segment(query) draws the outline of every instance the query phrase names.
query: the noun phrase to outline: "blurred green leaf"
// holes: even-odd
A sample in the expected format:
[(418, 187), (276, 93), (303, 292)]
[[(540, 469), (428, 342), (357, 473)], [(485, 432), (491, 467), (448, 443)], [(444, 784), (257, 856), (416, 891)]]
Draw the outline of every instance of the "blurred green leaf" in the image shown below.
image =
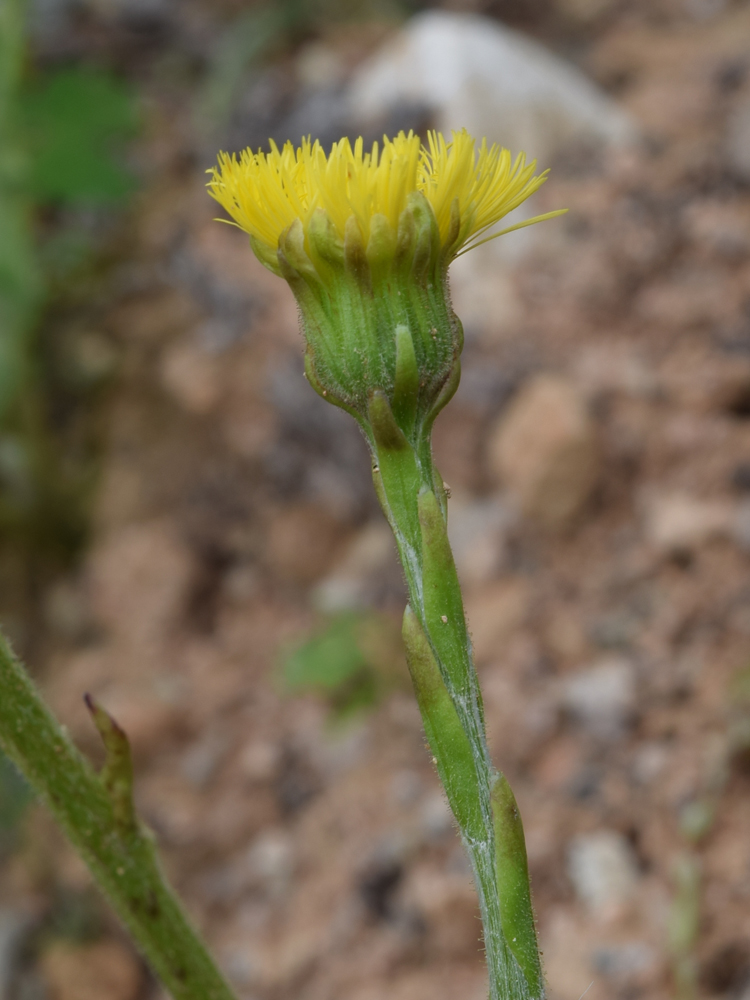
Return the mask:
[(403, 653), (399, 630), (388, 617), (372, 612), (345, 612), (333, 618), (318, 632), (283, 657), (283, 675), (286, 686), (291, 692), (311, 692), (326, 696), (337, 718), (350, 714), (355, 710), (370, 707), (377, 703), (385, 692), (400, 684), (406, 676)]
[(346, 614), (334, 618), (327, 627), (295, 650), (287, 657), (284, 667), (284, 678), (289, 688), (294, 691), (313, 691), (330, 692), (347, 682), (368, 666), (367, 661), (358, 643), (358, 627), (361, 619), (359, 615)]
[(19, 136), (18, 121), (18, 90), (25, 47), (23, 32), (23, 3), (19, 0), (4, 0), (0, 5), (0, 420), (4, 419), (28, 380), (30, 332), (42, 300), (42, 283), (34, 252), (30, 221), (31, 208), (26, 199), (23, 188), (28, 159)]
[(288, 22), (287, 2), (253, 9), (240, 14), (222, 34), (211, 62), (202, 94), (198, 102), (196, 116), (199, 129), (205, 132), (213, 132), (222, 128), (226, 123), (238, 90), (246, 72), (283, 36)]
[(28, 184), (31, 194), (39, 200), (79, 203), (105, 203), (121, 200), (133, 190), (135, 181), (123, 161), (124, 140), (133, 133), (137, 120), (133, 95), (124, 84), (107, 75), (90, 69), (71, 68), (43, 77), (22, 95), (20, 105), (21, 119), (30, 153)]

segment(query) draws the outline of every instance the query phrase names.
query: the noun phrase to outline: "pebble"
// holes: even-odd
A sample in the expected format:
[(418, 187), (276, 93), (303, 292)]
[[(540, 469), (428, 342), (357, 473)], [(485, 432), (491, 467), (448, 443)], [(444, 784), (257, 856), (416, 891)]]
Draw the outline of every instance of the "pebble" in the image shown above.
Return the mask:
[(525, 385), (491, 430), (488, 442), (488, 461), (491, 474), (508, 489), (525, 515), (552, 531), (562, 531), (571, 525), (588, 500), (596, 484), (600, 470), (599, 450), (594, 428), (583, 398), (574, 384), (557, 375), (542, 374), (534, 377)]
[(430, 11), (414, 16), (398, 34), (390, 39), (361, 67), (352, 80), (349, 95), (351, 106), (366, 120), (384, 120), (399, 106), (430, 108), (436, 127), (446, 133), (465, 126), (472, 135), (509, 147), (514, 153), (522, 149), (546, 165), (557, 148), (576, 139), (624, 145), (635, 140), (636, 128), (624, 111), (576, 68), (527, 37), (492, 20), (476, 15), (443, 11)]
[(432, 842), (441, 840), (454, 829), (455, 822), (449, 806), (443, 794), (436, 792), (429, 796), (422, 805), (420, 809), (420, 818), (422, 831), (427, 842)]
[(107, 940), (88, 945), (80, 946), (62, 942), (53, 943), (42, 955), (41, 966), (49, 992), (50, 1000), (135, 1000), (140, 994), (143, 979), (141, 966), (134, 954), (118, 941)]
[(229, 740), (226, 734), (210, 732), (190, 746), (184, 754), (181, 761), (181, 771), (186, 780), (196, 789), (204, 788), (209, 783), (223, 759), (229, 746)]
[(7, 994), (14, 971), (18, 949), (28, 922), (16, 911), (6, 908), (0, 908), (0, 1000), (4, 1000)]
[(732, 536), (734, 524), (732, 505), (724, 500), (703, 500), (684, 493), (665, 493), (652, 495), (644, 503), (646, 537), (653, 548), (665, 555), (677, 555), (691, 552), (714, 538)]
[(739, 548), (746, 552), (750, 552), (750, 500), (744, 500), (739, 504), (733, 521), (732, 532), (734, 538)]
[(218, 359), (197, 344), (181, 340), (167, 349), (161, 359), (160, 368), (161, 381), (167, 391), (187, 412), (199, 415), (207, 415), (218, 405), (223, 392)]
[(462, 584), (480, 584), (492, 579), (501, 567), (505, 548), (505, 530), (513, 519), (513, 512), (507, 503), (498, 498), (466, 501), (454, 495), (449, 504), (448, 533), (458, 573)]
[(289, 883), (294, 870), (294, 848), (292, 840), (283, 830), (268, 830), (258, 836), (247, 852), (247, 871), (251, 882), (260, 886), (273, 896), (283, 895)]
[(310, 584), (326, 570), (338, 546), (341, 535), (342, 524), (331, 515), (323, 504), (300, 503), (278, 509), (268, 527), (266, 538), (265, 560), (268, 566), (286, 582), (297, 584)]
[(185, 607), (194, 577), (195, 567), (192, 555), (170, 523), (164, 519), (127, 525), (101, 541), (90, 557), (90, 591), (94, 613), (113, 635), (129, 646), (146, 646), (159, 640), (178, 621)]
[(630, 941), (622, 944), (604, 946), (595, 949), (592, 956), (592, 963), (596, 971), (608, 979), (623, 983), (639, 976), (651, 970), (658, 961), (658, 954), (654, 948), (642, 941)]
[(618, 909), (634, 894), (638, 881), (638, 866), (630, 844), (622, 834), (613, 830), (599, 830), (590, 833), (577, 835), (570, 843), (568, 853), (568, 872), (578, 897), (593, 914), (602, 914)]
[(513, 632), (524, 623), (531, 598), (530, 590), (526, 581), (521, 579), (507, 579), (468, 592), (466, 599), (466, 612), (475, 657), (478, 664), (497, 660)]
[(742, 180), (750, 180), (750, 98), (746, 97), (733, 108), (727, 119), (725, 137), (725, 153), (728, 165)]
[(385, 521), (378, 520), (366, 525), (354, 538), (333, 571), (317, 584), (312, 593), (313, 602), (319, 611), (331, 614), (367, 605), (371, 579), (396, 559), (395, 546), (390, 528)]
[(634, 666), (627, 658), (617, 656), (607, 658), (567, 678), (563, 688), (563, 698), (565, 706), (572, 716), (591, 734), (606, 740), (614, 740), (621, 736), (635, 711), (637, 698)]

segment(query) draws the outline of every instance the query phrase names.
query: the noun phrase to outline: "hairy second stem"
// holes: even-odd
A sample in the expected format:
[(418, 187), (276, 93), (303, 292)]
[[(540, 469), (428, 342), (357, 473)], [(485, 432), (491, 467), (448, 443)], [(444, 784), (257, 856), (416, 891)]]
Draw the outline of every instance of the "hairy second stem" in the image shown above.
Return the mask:
[(236, 1000), (232, 992), (162, 874), (152, 836), (138, 822), (132, 808), (127, 740), (114, 722), (93, 703), (89, 702), (107, 749), (107, 764), (101, 775), (96, 774), (45, 705), (31, 679), (0, 634), (0, 746), (45, 801), (174, 1000)]

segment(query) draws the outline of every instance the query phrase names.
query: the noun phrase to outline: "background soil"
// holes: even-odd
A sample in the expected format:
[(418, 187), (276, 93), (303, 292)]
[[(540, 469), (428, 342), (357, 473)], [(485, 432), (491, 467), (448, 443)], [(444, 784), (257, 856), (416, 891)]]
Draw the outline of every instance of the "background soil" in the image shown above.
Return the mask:
[[(50, 34), (37, 25), (31, 51), (40, 63), (86, 58), (125, 74), (139, 91), (145, 124), (131, 154), (143, 181), (131, 208), (113, 224), (97, 284), (45, 318), (47, 334), (105, 348), (116, 361), (106, 388), (75, 417), (94, 427), (99, 463), (88, 540), (74, 565), (40, 584), (22, 609), (8, 596), (6, 620), (55, 708), (81, 747), (101, 759), (81, 694), (92, 691), (127, 730), (134, 748), (139, 812), (157, 834), (166, 868), (242, 997), (263, 1000), (421, 1000), (486, 995), (478, 918), (466, 864), (427, 752), (403, 666), (376, 705), (337, 724), (323, 695), (289, 695), (279, 677), (283, 649), (320, 626), (342, 588), (397, 624), (405, 599), (400, 573), (371, 490), (366, 449), (351, 421), (314, 395), (304, 381), (295, 307), (287, 287), (258, 265), (238, 231), (216, 224), (203, 179), (218, 146), (256, 144), (291, 127), (304, 99), (304, 68), (333, 56), (349, 71), (398, 24), (399, 11), (371, 11), (352, 24), (327, 13), (294, 24), (239, 87), (218, 136), (195, 118), (211, 55), (241, 6), (190, 1), (178, 5), (123, 3), (71, 7)], [(750, 580), (750, 181), (732, 159), (726, 131), (750, 100), (750, 20), (746, 4), (538, 2), (526, 5), (497, 2), (480, 10), (530, 32), (584, 69), (636, 118), (647, 139), (628, 153), (559, 157), (544, 193), (544, 206), (571, 208), (529, 253), (487, 286), (482, 308), (467, 315), (464, 383), (436, 429), (436, 460), (452, 490), (457, 551), (476, 648), (493, 757), (512, 782), (524, 817), (541, 941), (553, 999), (750, 996)], [(0, 950), (8, 999), (144, 1000), (161, 995), (44, 812), (32, 806), (0, 871)], [(560, 517), (529, 487), (524, 456), (557, 482), (578, 445), (586, 455), (586, 483)]]

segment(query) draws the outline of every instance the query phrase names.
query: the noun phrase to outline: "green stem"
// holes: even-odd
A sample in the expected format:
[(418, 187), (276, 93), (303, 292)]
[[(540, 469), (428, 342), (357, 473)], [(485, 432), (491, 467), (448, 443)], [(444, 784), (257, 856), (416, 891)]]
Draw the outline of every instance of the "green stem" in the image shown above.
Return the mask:
[(102, 775), (97, 775), (66, 734), (42, 700), (34, 684), (4, 638), (0, 634), (0, 746), (45, 801), (151, 965), (175, 1000), (235, 1000), (234, 995), (191, 925), (160, 870), (152, 835), (138, 823), (132, 805), (132, 771), (127, 740), (115, 722), (90, 699), (86, 699), (105, 744), (107, 759)]
[(418, 429), (406, 439), (384, 394), (376, 391), (369, 407), (369, 436), (373, 457), (373, 478), (379, 500), (394, 533), (410, 594), (404, 621), (404, 637), (412, 678), (432, 753), (473, 868), (482, 918), (491, 1000), (538, 1000), (545, 995), (531, 903), (523, 830), (514, 797), (506, 781), (493, 767), (487, 746), (482, 701), (466, 623), (461, 592), (447, 534), (447, 500), (442, 481), (433, 463), (428, 432)]

